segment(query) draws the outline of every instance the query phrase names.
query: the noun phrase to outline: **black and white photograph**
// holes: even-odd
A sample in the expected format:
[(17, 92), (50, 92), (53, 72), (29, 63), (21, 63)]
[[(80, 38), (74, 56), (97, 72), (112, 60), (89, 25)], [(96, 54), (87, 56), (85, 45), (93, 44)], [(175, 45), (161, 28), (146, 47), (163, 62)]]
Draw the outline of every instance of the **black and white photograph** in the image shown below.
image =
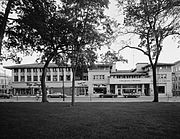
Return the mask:
[(0, 139), (180, 139), (180, 0), (0, 0)]

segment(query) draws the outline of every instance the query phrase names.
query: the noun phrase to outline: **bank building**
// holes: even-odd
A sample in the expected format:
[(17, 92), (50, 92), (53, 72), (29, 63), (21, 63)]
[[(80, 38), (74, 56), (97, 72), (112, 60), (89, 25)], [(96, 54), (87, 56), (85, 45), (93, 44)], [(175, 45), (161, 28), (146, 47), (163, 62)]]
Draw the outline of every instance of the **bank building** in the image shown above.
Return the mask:
[[(132, 92), (138, 92), (142, 96), (148, 96), (153, 95), (153, 83), (152, 70), (150, 64), (146, 63), (137, 63), (135, 69), (129, 70), (120, 70), (116, 69), (116, 64), (105, 64), (99, 63), (101, 64), (96, 64), (90, 68), (88, 70), (81, 78), (76, 77), (75, 86), (75, 95), (77, 96), (84, 95), (88, 95), (95, 96), (101, 93), (111, 93), (116, 95), (121, 96), (125, 93)], [(36, 95), (37, 92), (41, 90), (41, 83), (40, 83), (42, 72), (43, 64), (34, 63), (36, 64), (13, 65), (11, 66), (5, 66), (4, 68), (12, 70), (12, 81), (9, 85), (8, 90), (12, 92), (15, 96), (16, 94), (21, 95)], [(180, 61), (173, 63), (157, 63), (157, 88), (160, 95), (171, 96), (179, 94), (180, 86)], [(63, 86), (67, 95), (71, 95), (72, 77), (72, 71), (70, 66), (62, 66), (60, 67), (53, 63), (50, 63), (47, 69), (46, 82), (46, 87), (49, 93), (53, 93), (58, 92), (62, 92)]]

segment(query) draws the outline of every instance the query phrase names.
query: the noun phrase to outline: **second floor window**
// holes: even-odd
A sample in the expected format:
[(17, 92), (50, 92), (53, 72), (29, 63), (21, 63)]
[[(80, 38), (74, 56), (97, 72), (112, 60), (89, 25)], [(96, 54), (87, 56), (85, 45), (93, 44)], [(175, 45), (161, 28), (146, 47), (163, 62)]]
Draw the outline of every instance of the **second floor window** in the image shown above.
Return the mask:
[(14, 73), (18, 73), (18, 69), (14, 69)]
[(27, 69), (27, 72), (31, 72), (31, 69)]
[(22, 70), (20, 71), (24, 73), (24, 69), (20, 69)]

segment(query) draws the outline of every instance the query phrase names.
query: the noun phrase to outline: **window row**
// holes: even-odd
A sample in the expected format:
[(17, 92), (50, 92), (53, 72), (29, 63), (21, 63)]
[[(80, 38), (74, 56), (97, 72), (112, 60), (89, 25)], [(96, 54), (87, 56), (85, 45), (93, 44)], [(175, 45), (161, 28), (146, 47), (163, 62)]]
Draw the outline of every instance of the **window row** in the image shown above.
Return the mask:
[(167, 74), (159, 74), (157, 75), (158, 79), (167, 79)]
[[(58, 76), (57, 75), (53, 75), (51, 79), (51, 75), (47, 75), (46, 77), (46, 81), (58, 81)], [(19, 76), (14, 76), (14, 82), (19, 82), (17, 81), (24, 82), (25, 82), (25, 76), (20, 76), (20, 80), (19, 81)], [(33, 78), (32, 80), (32, 76), (27, 76), (27, 81), (38, 81), (38, 76), (33, 76)], [(66, 81), (70, 81), (71, 79), (71, 75), (66, 75)], [(59, 76), (59, 81), (63, 81), (64, 80), (64, 76), (62, 75)], [(39, 82), (41, 80), (41, 76), (39, 76)]]
[(142, 75), (112, 75), (111, 78), (148, 78), (150, 76), (146, 75), (147, 76)]
[[(18, 73), (18, 71), (23, 72), (25, 72), (25, 70), (28, 72), (32, 72), (33, 71), (34, 72), (38, 72), (39, 69), (39, 73), (40, 71), (41, 73), (43, 69), (41, 68), (36, 69), (38, 68), (36, 68), (30, 69), (32, 68), (29, 68), (25, 69), (14, 69), (14, 73)], [(62, 72), (63, 70), (64, 69), (64, 71), (69, 72), (71, 71), (71, 69), (69, 66), (68, 68), (47, 68), (47, 72), (53, 71), (54, 72)]]
[(96, 80), (101, 80), (105, 79), (105, 75), (93, 75), (93, 79)]

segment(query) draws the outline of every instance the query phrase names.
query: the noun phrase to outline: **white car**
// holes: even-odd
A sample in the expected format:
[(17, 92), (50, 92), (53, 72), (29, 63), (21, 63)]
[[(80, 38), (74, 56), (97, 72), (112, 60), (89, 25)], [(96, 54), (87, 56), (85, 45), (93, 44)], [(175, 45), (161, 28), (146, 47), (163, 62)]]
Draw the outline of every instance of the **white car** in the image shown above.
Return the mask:
[[(47, 97), (52, 98), (63, 98), (63, 94), (59, 92), (57, 92), (55, 93), (47, 94)], [(64, 93), (64, 97), (67, 97), (66, 93), (65, 95)]]

